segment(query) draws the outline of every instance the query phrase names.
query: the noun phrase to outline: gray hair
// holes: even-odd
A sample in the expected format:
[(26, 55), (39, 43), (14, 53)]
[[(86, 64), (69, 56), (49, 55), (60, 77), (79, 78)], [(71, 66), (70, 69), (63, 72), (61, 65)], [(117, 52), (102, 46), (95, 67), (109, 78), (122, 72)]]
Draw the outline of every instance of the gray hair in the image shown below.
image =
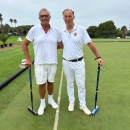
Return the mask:
[(50, 16), (50, 11), (45, 8), (42, 8), (39, 12), (39, 14), (40, 16), (40, 12), (43, 11), (47, 11)]
[(74, 11), (70, 9), (65, 9), (62, 13), (64, 16), (65, 11), (71, 11), (73, 14), (74, 16)]

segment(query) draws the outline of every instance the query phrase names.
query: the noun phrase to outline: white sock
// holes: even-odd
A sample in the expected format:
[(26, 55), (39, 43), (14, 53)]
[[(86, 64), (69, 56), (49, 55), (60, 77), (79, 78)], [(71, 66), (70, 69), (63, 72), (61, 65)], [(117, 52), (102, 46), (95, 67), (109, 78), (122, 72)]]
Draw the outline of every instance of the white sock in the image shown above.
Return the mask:
[(39, 99), (41, 100), (41, 104), (45, 105), (45, 98), (43, 99)]
[(48, 95), (48, 99), (52, 99), (53, 97), (53, 95)]

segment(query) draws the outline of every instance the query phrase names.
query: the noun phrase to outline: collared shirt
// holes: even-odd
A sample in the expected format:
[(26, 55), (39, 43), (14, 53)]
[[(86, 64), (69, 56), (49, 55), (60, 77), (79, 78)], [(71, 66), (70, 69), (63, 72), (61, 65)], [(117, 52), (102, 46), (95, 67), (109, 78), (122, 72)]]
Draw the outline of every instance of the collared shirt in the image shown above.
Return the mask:
[(64, 46), (63, 53), (63, 58), (67, 59), (68, 60), (76, 59), (82, 57), (83, 55), (83, 45), (87, 44), (87, 43), (91, 42), (91, 39), (87, 32), (85, 28), (81, 26), (75, 24), (73, 30), (72, 28), (71, 32), (69, 32), (65, 29), (67, 28), (63, 28), (60, 32), (62, 42)]
[(57, 64), (57, 42), (60, 42), (61, 40), (59, 30), (53, 27), (51, 27), (47, 32), (46, 34), (44, 30), (41, 25), (41, 24), (37, 25), (36, 25), (31, 28), (28, 33), (26, 37), (26, 39), (27, 39), (33, 43), (34, 52), (35, 56), (34, 64)]

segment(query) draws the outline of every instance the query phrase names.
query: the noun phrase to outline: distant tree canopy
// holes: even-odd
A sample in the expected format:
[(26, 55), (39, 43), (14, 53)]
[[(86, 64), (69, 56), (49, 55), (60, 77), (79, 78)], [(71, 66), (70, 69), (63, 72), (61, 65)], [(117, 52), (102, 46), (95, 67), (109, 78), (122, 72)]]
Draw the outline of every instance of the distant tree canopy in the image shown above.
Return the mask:
[(20, 35), (26, 35), (27, 33), (33, 25), (26, 25), (14, 27), (12, 27), (8, 24), (6, 24), (2, 26), (3, 30), (3, 33), (7, 34), (8, 33), (12, 33), (12, 34), (17, 32), (19, 36)]
[(115, 24), (114, 26), (114, 22), (110, 20), (111, 21), (107, 21), (103, 23), (99, 24), (98, 28), (97, 26), (90, 26), (87, 30), (91, 38), (92, 36), (92, 38), (101, 37), (105, 38), (116, 37), (118, 35), (118, 31), (119, 31), (121, 30), (117, 30)]
[(106, 37), (104, 38), (112, 37), (116, 35), (116, 26), (115, 26), (113, 21), (106, 21), (108, 22), (101, 23), (98, 28), (97, 33), (99, 37)]
[[(15, 19), (10, 18), (9, 21), (11, 24), (12, 25), (7, 24), (3, 25), (2, 21), (3, 22), (2, 14), (0, 12), (0, 35), (1, 33), (8, 34), (17, 35), (15, 34), (20, 35), (26, 35), (27, 33), (33, 25), (29, 25), (17, 26), (16, 28), (17, 20)], [(13, 25), (14, 22), (14, 27)]]
[[(90, 27), (86, 29), (91, 38), (109, 38), (120, 37), (125, 38), (125, 36), (130, 36), (130, 29), (129, 31), (125, 25), (120, 28), (116, 28), (116, 26), (115, 26), (113, 21), (111, 20), (108, 21), (104, 22), (99, 24), (99, 26), (90, 26)], [(8, 34), (6, 33), (10, 33), (15, 34), (13, 33), (20, 35), (26, 35), (27, 33), (33, 25), (27, 25), (17, 26), (16, 28), (16, 25), (18, 21), (15, 19), (10, 18), (9, 21), (11, 24), (12, 25), (6, 24), (4, 25), (2, 24), (3, 20), (1, 12), (0, 15), (0, 34), (3, 33)], [(14, 27), (13, 25), (14, 22)]]
[(19, 26), (14, 28), (15, 31), (19, 33), (19, 34), (26, 35), (28, 31), (29, 31), (32, 26), (35, 26), (33, 25), (22, 25), (24, 26)]
[(90, 36), (90, 37), (95, 38), (99, 36), (97, 34), (98, 28), (97, 26), (90, 26), (87, 30)]

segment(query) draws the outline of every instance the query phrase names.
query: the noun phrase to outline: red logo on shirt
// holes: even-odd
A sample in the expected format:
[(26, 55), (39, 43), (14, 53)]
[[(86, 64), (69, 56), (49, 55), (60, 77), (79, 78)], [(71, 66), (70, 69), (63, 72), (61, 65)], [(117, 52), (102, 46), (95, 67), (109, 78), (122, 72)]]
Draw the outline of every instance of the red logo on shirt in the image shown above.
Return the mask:
[(77, 33), (75, 31), (74, 36), (77, 36)]

